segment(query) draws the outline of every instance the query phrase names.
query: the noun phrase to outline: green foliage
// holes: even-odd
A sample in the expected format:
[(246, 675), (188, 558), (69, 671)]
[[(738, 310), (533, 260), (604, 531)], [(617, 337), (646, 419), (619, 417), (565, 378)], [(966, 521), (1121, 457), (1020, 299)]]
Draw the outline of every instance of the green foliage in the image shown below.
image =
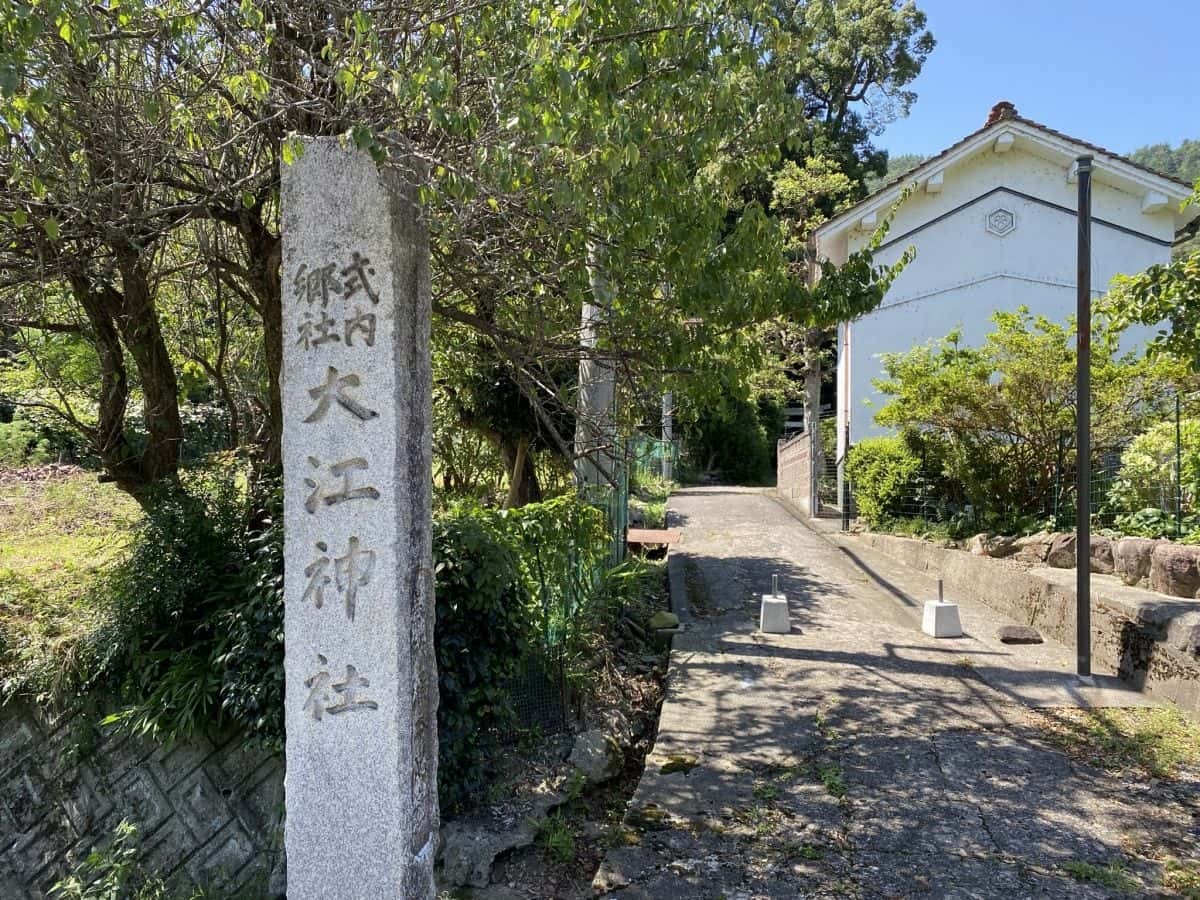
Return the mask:
[(0, 422), (0, 468), (42, 464), (50, 459), (50, 443), (38, 433), (37, 429), (27, 420), (20, 416), (15, 416), (11, 422)]
[(728, 395), (697, 409), (694, 422), (686, 428), (685, 465), (696, 474), (717, 471), (727, 481), (733, 483), (764, 483), (769, 481), (773, 469), (775, 442), (782, 431), (784, 415), (781, 400), (768, 396), (761, 396), (756, 401)]
[(878, 526), (888, 519), (901, 515), (901, 504), (913, 488), (913, 481), (920, 471), (921, 462), (901, 437), (888, 436), (863, 439), (851, 449), (846, 461), (846, 475), (852, 484), (859, 513), (871, 526)]
[(1165, 143), (1144, 146), (1130, 153), (1130, 159), (1164, 174), (1189, 183), (1200, 182), (1200, 140), (1186, 139), (1175, 147)]
[(558, 811), (536, 823), (536, 837), (539, 844), (551, 859), (560, 864), (566, 865), (574, 861), (576, 852), (575, 837), (570, 824), (562, 812)]
[(484, 784), (488, 753), (495, 748), (496, 729), (511, 725), (512, 714), (505, 683), (516, 676), (536, 637), (517, 555), (497, 515), (473, 509), (450, 514), (435, 522), (434, 539), (436, 560), (434, 585), (437, 614), (435, 637), (439, 684), (439, 790), (444, 807), (452, 810)]
[(72, 871), (68, 876), (54, 884), (50, 891), (50, 896), (64, 900), (166, 900), (170, 896), (165, 884), (161, 880), (145, 874), (137, 863), (139, 835), (137, 827), (127, 820), (122, 820), (115, 828), (108, 843), (91, 851)]
[[(1200, 419), (1188, 418), (1180, 422), (1181, 448), (1177, 454), (1175, 421), (1159, 422), (1135, 438), (1121, 455), (1121, 469), (1109, 491), (1108, 500), (1113, 509), (1122, 513), (1134, 513), (1151, 508), (1173, 511), (1178, 497), (1185, 513), (1193, 513), (1200, 480)], [(1182, 483), (1176, 479), (1177, 455)]]
[(282, 738), (280, 659), (269, 651), (282, 646), (282, 598), (277, 579), (267, 571), (281, 560), (263, 531), (272, 507), (278, 512), (278, 485), (248, 492), (239, 470), (226, 464), (194, 472), (186, 487), (160, 495), (140, 525), (129, 556), (97, 585), (96, 593), (105, 623), (91, 641), (88, 683), (114, 690), (125, 705), (109, 721), (164, 742), (185, 738), (210, 725), (237, 724), (252, 727), (259, 736), (278, 745)]
[(868, 190), (873, 192), (898, 179), (902, 176), (915, 169), (928, 159), (925, 154), (900, 154), (888, 157), (886, 172), (882, 175), (871, 175), (866, 180)]
[(1200, 372), (1200, 249), (1164, 265), (1155, 265), (1136, 275), (1116, 277), (1111, 291), (1097, 304), (1096, 313), (1098, 318), (1120, 329), (1134, 323), (1151, 326), (1169, 323), (1158, 331), (1149, 348), (1152, 354), (1171, 356), (1180, 360), (1195, 372)]
[(1095, 864), (1085, 861), (1072, 860), (1061, 865), (1064, 871), (1077, 881), (1101, 885), (1122, 894), (1130, 894), (1139, 893), (1143, 887), (1140, 881), (1129, 872), (1123, 862), (1115, 861), (1102, 865)]
[(522, 583), (533, 604), (533, 617), (541, 645), (547, 648), (559, 646), (570, 638), (575, 618), (597, 597), (610, 556), (611, 538), (604, 512), (571, 494), (547, 501), (501, 512), (497, 516), (517, 550)]
[[(979, 347), (962, 347), (956, 332), (938, 342), (883, 356), (884, 377), (874, 383), (889, 399), (874, 417), (879, 424), (909, 431), (920, 441), (942, 475), (992, 528), (1010, 527), (1020, 518), (1043, 515), (1052, 496), (1060, 455), (1069, 467), (1074, 457), (1075, 382), (1074, 326), (1054, 323), (1023, 308), (1015, 312), (998, 312), (992, 317), (996, 327)], [(1150, 360), (1118, 355), (1118, 333), (1108, 329), (1094, 336), (1092, 358), (1094, 446), (1112, 446), (1140, 430), (1146, 421), (1158, 416), (1179, 376), (1179, 368), (1168, 360)]]

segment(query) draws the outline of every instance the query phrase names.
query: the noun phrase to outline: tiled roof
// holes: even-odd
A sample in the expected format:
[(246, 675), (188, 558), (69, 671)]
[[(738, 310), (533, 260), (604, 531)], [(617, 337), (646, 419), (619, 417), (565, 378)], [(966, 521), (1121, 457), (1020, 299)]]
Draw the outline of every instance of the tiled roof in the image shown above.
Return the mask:
[[(993, 108), (992, 113), (984, 125), (944, 150), (882, 186), (850, 208), (835, 216), (830, 222), (842, 219), (851, 211), (887, 191), (912, 179), (913, 173), (921, 169), (934, 168), (938, 161), (946, 158), (987, 131), (1006, 122), (1017, 122), (1059, 139), (1067, 141), (1094, 152), (1117, 160), (1134, 168), (1192, 190), (1193, 185), (1180, 179), (1163, 173), (1095, 144), (1071, 136), (1043, 124), (1019, 115), (1010, 105), (1002, 103)], [(999, 106), (1007, 106), (997, 115)]]

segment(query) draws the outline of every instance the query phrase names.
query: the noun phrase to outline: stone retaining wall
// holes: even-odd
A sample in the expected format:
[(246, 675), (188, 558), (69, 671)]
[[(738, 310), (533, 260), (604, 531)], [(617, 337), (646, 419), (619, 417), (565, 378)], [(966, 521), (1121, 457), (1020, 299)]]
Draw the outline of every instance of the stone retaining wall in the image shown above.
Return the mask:
[[(1200, 602), (1174, 599), (1123, 585), (1113, 576), (1093, 575), (1091, 606), (1095, 668), (1112, 667), (1125, 681), (1200, 713)], [(948, 597), (982, 602), (1021, 623), (1032, 625), (1048, 636), (1068, 646), (1075, 645), (1075, 570), (1038, 567), (1026, 570), (1015, 564), (959, 550), (942, 548), (930, 542), (883, 534), (866, 533), (856, 536), (868, 546), (930, 576), (943, 579)]]
[(250, 897), (280, 895), (283, 882), (282, 857), (283, 770), (280, 759), (233, 735), (215, 735), (166, 749), (146, 739), (98, 733), (81, 718), (52, 717), (32, 706), (12, 704), (0, 708), (0, 898), (44, 898), (49, 888), (94, 848), (106, 844), (118, 822), (126, 818), (138, 826), (143, 866), (182, 890), (196, 884)]

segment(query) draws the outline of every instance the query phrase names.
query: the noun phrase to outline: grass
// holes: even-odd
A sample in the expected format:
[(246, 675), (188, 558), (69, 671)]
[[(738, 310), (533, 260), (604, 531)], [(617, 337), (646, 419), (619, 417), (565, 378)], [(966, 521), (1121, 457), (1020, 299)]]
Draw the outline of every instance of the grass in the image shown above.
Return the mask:
[(0, 678), (6, 680), (17, 670), (25, 667), (30, 659), (46, 652), (64, 651), (94, 624), (87, 602), (88, 588), (98, 573), (111, 564), (123, 551), (132, 525), (140, 518), (140, 510), (131, 498), (112, 485), (98, 483), (95, 474), (83, 471), (43, 480), (0, 472)]
[(1185, 717), (1174, 707), (1120, 709), (1061, 709), (1041, 714), (1048, 739), (1066, 751), (1108, 771), (1138, 770), (1156, 778), (1175, 779), (1184, 770), (1200, 770), (1200, 726)]
[(560, 811), (536, 823), (537, 841), (549, 857), (562, 864), (569, 864), (575, 859), (576, 849), (574, 833), (564, 814)]
[(1172, 859), (1167, 861), (1163, 871), (1162, 882), (1163, 887), (1191, 900), (1200, 900), (1200, 863), (1185, 862)]
[(1122, 893), (1139, 893), (1142, 889), (1142, 883), (1129, 873), (1122, 863), (1114, 861), (1102, 866), (1082, 861), (1071, 861), (1063, 864), (1062, 869), (1074, 879), (1081, 882), (1097, 884)]

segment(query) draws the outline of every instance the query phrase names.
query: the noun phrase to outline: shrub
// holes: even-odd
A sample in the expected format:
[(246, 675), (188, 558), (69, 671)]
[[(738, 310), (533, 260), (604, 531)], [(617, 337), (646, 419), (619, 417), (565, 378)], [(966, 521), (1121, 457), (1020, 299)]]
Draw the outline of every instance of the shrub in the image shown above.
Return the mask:
[(40, 436), (36, 428), (23, 417), (17, 416), (9, 423), (0, 422), (0, 467), (15, 467), (45, 463), (50, 459), (51, 450), (49, 442)]
[(1159, 422), (1136, 437), (1122, 454), (1120, 471), (1108, 494), (1109, 503), (1119, 512), (1133, 513), (1150, 508), (1174, 510), (1178, 492), (1185, 512), (1193, 510), (1200, 478), (1200, 419), (1183, 419), (1180, 424), (1182, 451), (1180, 461), (1182, 488), (1176, 478), (1176, 430), (1174, 421)]
[(865, 438), (852, 448), (846, 459), (846, 473), (853, 486), (854, 496), (861, 517), (874, 527), (901, 513), (900, 507), (907, 493), (913, 489), (913, 481), (920, 471), (921, 461), (899, 436)]
[(604, 511), (571, 495), (565, 495), (556, 499), (499, 512), (499, 517), (518, 552), (523, 585), (534, 606), (534, 614), (540, 641), (544, 647), (558, 646), (568, 639), (575, 619), (597, 596), (611, 553), (611, 539)]
[(484, 782), (486, 756), (494, 748), (497, 730), (511, 723), (512, 713), (505, 684), (518, 674), (533, 637), (533, 622), (520, 575), (518, 557), (495, 514), (476, 509), (455, 512), (437, 521), (434, 526), (436, 623), (435, 635), (440, 697), (438, 712), (439, 745), (439, 791), (442, 804), (449, 810), (459, 805)]
[[(263, 537), (263, 499), (258, 490), (246, 491), (244, 474), (227, 462), (189, 474), (186, 488), (162, 492), (138, 528), (129, 556), (98, 584), (98, 600), (106, 623), (93, 637), (87, 666), (90, 684), (114, 691), (125, 708), (108, 720), (165, 742), (187, 737), (210, 724), (234, 723), (246, 726), (268, 741), (282, 742), (282, 692), (273, 693), (269, 686), (282, 684), (282, 601), (277, 582), (264, 575), (264, 566), (279, 563), (262, 545), (279, 539)], [(278, 486), (272, 483), (265, 490), (277, 498)]]

